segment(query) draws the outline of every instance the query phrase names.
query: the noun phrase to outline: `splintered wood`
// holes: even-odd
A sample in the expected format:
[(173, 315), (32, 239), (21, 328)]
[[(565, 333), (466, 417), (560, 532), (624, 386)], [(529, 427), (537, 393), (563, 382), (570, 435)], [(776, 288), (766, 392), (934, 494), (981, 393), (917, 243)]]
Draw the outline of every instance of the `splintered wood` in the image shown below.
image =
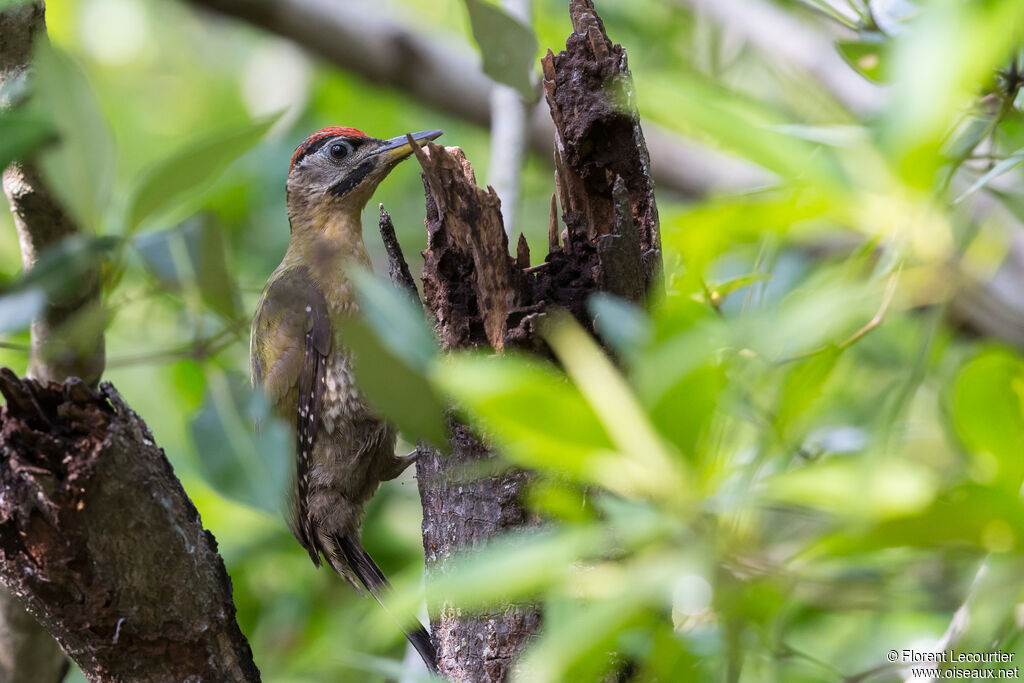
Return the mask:
[[(568, 38), (565, 50), (556, 55), (550, 50), (542, 60), (544, 90), (556, 128), (555, 161), (556, 190), (566, 228), (563, 250), (570, 253), (585, 241), (598, 245), (597, 270), (601, 288), (640, 303), (657, 277), (661, 262), (659, 224), (648, 154), (634, 100), (633, 85), (624, 49), (610, 40), (591, 0), (574, 0), (569, 4), (574, 33)], [(640, 272), (634, 273), (636, 252), (640, 252)], [(641, 281), (625, 283), (622, 278), (632, 278), (639, 273)], [(600, 240), (604, 235), (619, 235), (617, 240)], [(555, 230), (549, 230), (549, 241), (553, 246)], [(627, 222), (624, 206), (628, 206), (631, 221)]]
[[(471, 314), (476, 313), (482, 321), (487, 341), (496, 351), (504, 348), (508, 314), (513, 300), (512, 267), (508, 253), (508, 243), (500, 210), (500, 201), (492, 187), (485, 190), (477, 186), (472, 166), (458, 147), (444, 148), (429, 141), (424, 149), (409, 138), (422, 168), (429, 203), (433, 203), (433, 211), (428, 211), (428, 247), (425, 253), (424, 280), (425, 294), (443, 331), (442, 338), (449, 347), (461, 345)], [(454, 280), (444, 266), (453, 259), (462, 262), (460, 270), (472, 272), (472, 292), (462, 291), (466, 284), (463, 271)]]

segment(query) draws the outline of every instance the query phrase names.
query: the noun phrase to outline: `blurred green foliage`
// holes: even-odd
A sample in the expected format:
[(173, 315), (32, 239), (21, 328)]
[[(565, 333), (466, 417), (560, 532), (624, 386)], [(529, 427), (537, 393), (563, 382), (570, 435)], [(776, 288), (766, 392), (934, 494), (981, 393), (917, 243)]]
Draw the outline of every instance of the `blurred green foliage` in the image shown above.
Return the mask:
[[(1023, 653), (1019, 605), (1023, 603), (1024, 367), (1019, 352), (962, 334), (945, 313), (958, 285), (992, 276), (1023, 213), (1017, 173), (1024, 141), (1019, 101), (1023, 10), (1015, 0), (894, 2), (892, 12), (870, 11), (860, 2), (779, 2), (775, 7), (822, 30), (846, 26), (835, 48), (859, 74), (889, 86), (879, 111), (853, 113), (807, 75), (732, 38), (682, 2), (599, 2), (610, 35), (628, 49), (642, 115), (771, 172), (766, 188), (688, 202), (660, 193), (666, 287), (646, 311), (606, 296), (590, 301), (600, 346), (570, 320), (553, 321), (546, 334), (560, 364), (514, 355), (436, 354), (429, 329), (410, 303), (368, 275), (358, 279), (367, 317), (353, 334), (380, 345), (362, 381), (408, 438), (430, 437), (447, 395), (498, 446), (507, 462), (538, 471), (527, 502), (548, 520), (542, 533), (500, 539), (430, 589), (466, 604), (532, 598), (544, 603), (545, 631), (526, 652), (518, 681), (594, 680), (627, 658), (641, 680), (821, 681), (876, 671), (857, 680), (898, 680), (884, 658), (889, 649), (932, 649), (962, 603), (971, 617), (958, 648)], [(283, 187), (290, 151), (309, 131), (330, 124), (354, 125), (380, 137), (439, 126), (486, 178), (487, 134), (311, 60), (294, 47), (247, 28), (159, 0), (50, 0), (47, 19), (54, 48), (40, 51), (28, 108), (0, 117), (0, 162), (34, 148), (64, 204), (93, 233), (45, 257), (55, 265), (21, 279), (16, 240), (0, 240), (0, 363), (24, 370), (28, 319), (78, 264), (103, 261), (109, 378), (151, 427), (220, 545), (232, 577), (241, 623), (267, 681), (384, 680), (405, 644), (382, 612), (327, 572), (316, 572), (275, 511), (286, 465), (288, 434), (246, 390), (248, 315), (288, 240)], [(408, 476), (386, 485), (369, 507), (365, 543), (415, 610), (422, 564), (416, 487)], [(437, 40), (479, 41), (463, 1), (392, 0), (378, 4)], [(389, 208), (408, 256), (424, 247), (422, 191), (414, 164), (406, 164), (375, 195)], [(550, 171), (544, 158), (528, 161), (521, 222), (534, 249), (546, 240)], [(534, 7), (537, 47), (558, 49), (571, 29), (562, 1), (538, 0)], [(373, 260), (383, 264), (373, 204), (363, 219)], [(246, 427), (261, 420), (259, 442)]]

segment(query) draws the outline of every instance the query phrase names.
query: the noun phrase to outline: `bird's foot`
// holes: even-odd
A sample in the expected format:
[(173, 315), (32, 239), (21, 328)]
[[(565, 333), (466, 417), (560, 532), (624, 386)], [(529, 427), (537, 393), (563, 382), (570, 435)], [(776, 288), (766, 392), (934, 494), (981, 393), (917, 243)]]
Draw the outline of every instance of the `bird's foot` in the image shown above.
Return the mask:
[(414, 464), (425, 451), (419, 448), (403, 456), (392, 456), (389, 466), (386, 473), (386, 479), (389, 480), (396, 478), (404, 472), (410, 465)]

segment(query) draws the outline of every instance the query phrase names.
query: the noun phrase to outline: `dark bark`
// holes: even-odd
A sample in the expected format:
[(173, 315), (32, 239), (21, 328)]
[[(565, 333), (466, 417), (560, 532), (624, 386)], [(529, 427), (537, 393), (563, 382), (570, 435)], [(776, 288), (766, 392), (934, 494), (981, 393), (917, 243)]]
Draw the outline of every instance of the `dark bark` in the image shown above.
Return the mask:
[(107, 382), (96, 392), (74, 377), (63, 384), (20, 380), (9, 369), (0, 369), (0, 391), (8, 403), (0, 414), (0, 526), (0, 577), (81, 667), (86, 676), (95, 681), (259, 681), (248, 643), (237, 626), (230, 582), (212, 535), (203, 529), (199, 515), (143, 421), (127, 405)]
[(400, 244), (397, 238), (391, 216), (380, 203), (379, 228), (388, 258), (389, 266), (389, 275), (392, 281), (402, 290), (409, 294), (417, 303), (421, 303), (416, 285), (405, 258)]
[[(521, 237), (512, 260), (496, 194), (477, 187), (472, 168), (460, 150), (429, 143), (423, 150), (413, 145), (422, 168), (427, 197), (426, 224), (428, 239), (423, 272), (424, 297), (444, 349), (475, 347), (512, 348), (549, 355), (537, 326), (550, 309), (566, 309), (591, 330), (585, 299), (594, 292), (607, 291), (641, 304), (656, 283), (661, 261), (658, 217), (645, 142), (632, 98), (620, 96), (633, 90), (623, 48), (610, 42), (591, 2), (574, 0), (569, 4), (574, 28), (564, 52), (544, 58), (545, 89), (556, 128), (556, 184), (566, 228), (559, 239), (557, 205), (553, 197), (547, 257), (542, 265), (530, 267), (530, 246)], [(431, 576), (446, 573), (461, 553), (474, 550), (499, 534), (539, 524), (540, 520), (524, 508), (520, 498), (532, 475), (515, 469), (480, 478), (466, 476), (498, 456), (469, 429), (453, 420), (449, 454), (425, 453), (416, 464), (424, 515), (423, 528), (428, 590)], [(520, 652), (541, 626), (542, 612), (535, 604), (500, 604), (474, 612), (432, 595), (430, 608), (441, 673), (456, 681), (506, 681)]]

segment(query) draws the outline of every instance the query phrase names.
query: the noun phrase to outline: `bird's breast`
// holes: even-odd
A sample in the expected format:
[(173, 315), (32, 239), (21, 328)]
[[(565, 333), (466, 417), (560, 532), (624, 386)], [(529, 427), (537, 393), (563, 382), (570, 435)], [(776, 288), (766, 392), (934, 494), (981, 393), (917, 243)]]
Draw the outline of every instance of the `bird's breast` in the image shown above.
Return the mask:
[(350, 361), (342, 350), (335, 346), (327, 360), (327, 366), (324, 377), (324, 388), (322, 408), (321, 427), (325, 434), (335, 436), (346, 434), (350, 429), (352, 420), (364, 412), (365, 408), (356, 386), (356, 382)]

